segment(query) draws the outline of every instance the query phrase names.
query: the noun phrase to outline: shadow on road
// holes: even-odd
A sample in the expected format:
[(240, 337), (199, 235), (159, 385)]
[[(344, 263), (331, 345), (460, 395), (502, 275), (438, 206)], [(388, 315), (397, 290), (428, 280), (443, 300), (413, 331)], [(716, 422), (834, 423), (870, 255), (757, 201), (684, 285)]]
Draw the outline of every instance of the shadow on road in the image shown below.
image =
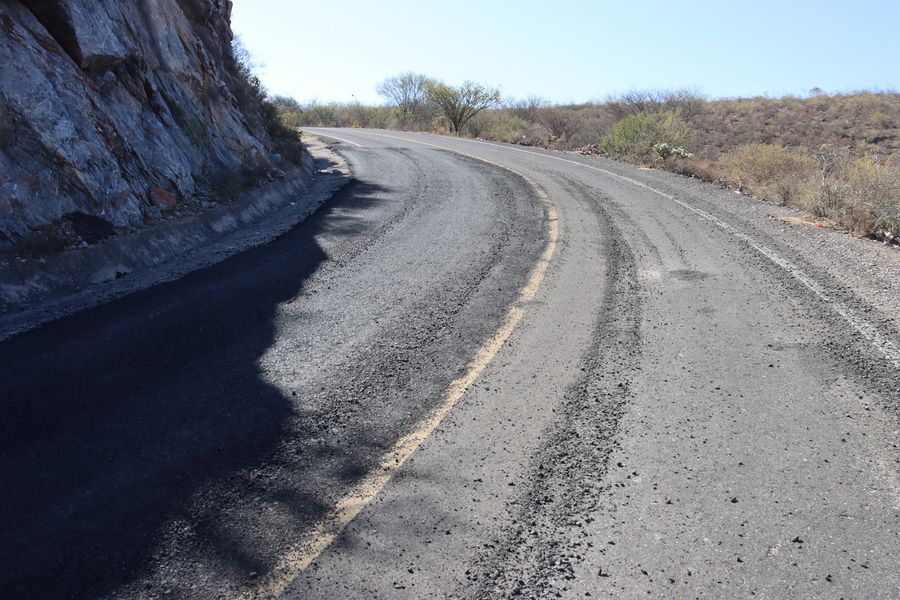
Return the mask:
[[(159, 542), (163, 526), (181, 515), (200, 489), (211, 484), (225, 482), (242, 469), (265, 463), (284, 435), (293, 409), (292, 401), (262, 379), (256, 361), (272, 345), (275, 334), (274, 316), (279, 305), (295, 297), (326, 257), (315, 237), (321, 233), (350, 236), (360, 233), (361, 223), (335, 209), (362, 210), (375, 204), (372, 197), (380, 188), (353, 181), (313, 218), (273, 242), (177, 280), (64, 319), (0, 344), (0, 482), (0, 545), (3, 563), (0, 597), (97, 597), (136, 577), (147, 564)], [(275, 490), (283, 502), (300, 510), (319, 510), (304, 497), (285, 497), (289, 490)], [(230, 540), (222, 539), (222, 546), (236, 563), (249, 563)]]

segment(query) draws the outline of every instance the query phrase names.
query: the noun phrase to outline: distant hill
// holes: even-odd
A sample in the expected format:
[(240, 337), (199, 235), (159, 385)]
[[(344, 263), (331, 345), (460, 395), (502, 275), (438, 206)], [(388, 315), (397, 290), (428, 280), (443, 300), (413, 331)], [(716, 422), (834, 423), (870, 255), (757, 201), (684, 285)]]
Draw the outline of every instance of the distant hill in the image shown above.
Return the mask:
[(761, 143), (817, 149), (824, 144), (848, 148), (856, 154), (876, 154), (886, 157), (900, 155), (900, 93), (872, 93), (866, 92), (847, 95), (820, 95), (808, 98), (787, 97), (778, 99), (758, 98), (708, 101), (703, 103), (696, 114), (687, 119), (696, 131), (695, 154), (714, 159), (742, 144)]

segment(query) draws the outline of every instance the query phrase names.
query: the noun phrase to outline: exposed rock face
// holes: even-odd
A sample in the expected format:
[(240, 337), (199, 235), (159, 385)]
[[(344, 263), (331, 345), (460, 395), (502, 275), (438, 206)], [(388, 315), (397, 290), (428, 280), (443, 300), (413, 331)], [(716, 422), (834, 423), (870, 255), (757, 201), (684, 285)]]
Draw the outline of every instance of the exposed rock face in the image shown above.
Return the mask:
[(268, 168), (272, 149), (257, 100), (246, 98), (231, 51), (230, 0), (0, 0), (0, 248), (10, 245), (30, 230), (75, 212), (101, 217), (119, 227), (136, 227), (175, 201), (195, 195), (220, 173)]

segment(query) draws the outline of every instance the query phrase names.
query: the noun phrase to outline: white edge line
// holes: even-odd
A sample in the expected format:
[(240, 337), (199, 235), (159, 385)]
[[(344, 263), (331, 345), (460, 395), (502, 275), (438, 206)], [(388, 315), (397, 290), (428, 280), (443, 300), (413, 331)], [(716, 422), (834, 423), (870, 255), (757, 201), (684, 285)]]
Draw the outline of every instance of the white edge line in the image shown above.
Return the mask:
[(346, 139), (327, 133), (320, 133), (316, 130), (310, 129), (308, 128), (304, 130), (301, 127), (301, 131), (305, 131), (311, 134), (316, 136), (325, 137), (337, 140), (341, 142), (348, 143), (361, 148), (363, 147), (363, 145), (353, 141)]

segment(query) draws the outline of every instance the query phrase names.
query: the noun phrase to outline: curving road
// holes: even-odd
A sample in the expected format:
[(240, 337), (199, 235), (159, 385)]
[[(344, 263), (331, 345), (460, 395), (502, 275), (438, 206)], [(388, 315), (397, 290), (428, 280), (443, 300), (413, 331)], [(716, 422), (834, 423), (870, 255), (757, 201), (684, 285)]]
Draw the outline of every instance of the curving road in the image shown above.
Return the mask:
[(311, 130), (332, 141), (354, 167), (354, 180), (311, 219), (275, 241), (183, 278), (81, 313), (0, 343), (2, 422), (0, 529), (3, 597), (363, 598), (892, 597), (900, 596), (900, 435), (900, 317), (820, 254), (807, 252), (763, 205), (687, 179), (590, 158), (432, 135), (366, 130)]

